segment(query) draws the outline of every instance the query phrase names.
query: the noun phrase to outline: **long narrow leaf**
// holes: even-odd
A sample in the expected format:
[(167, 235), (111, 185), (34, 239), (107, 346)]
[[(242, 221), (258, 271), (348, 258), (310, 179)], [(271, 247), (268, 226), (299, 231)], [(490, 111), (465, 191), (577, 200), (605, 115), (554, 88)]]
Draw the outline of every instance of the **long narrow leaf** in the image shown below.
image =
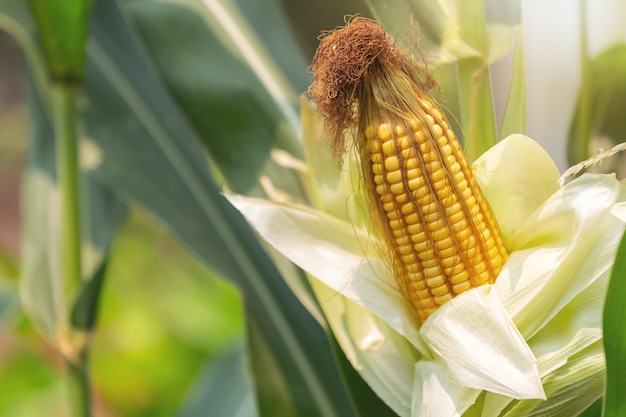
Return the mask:
[[(273, 410), (286, 408), (291, 415), (310, 416), (348, 416), (353, 414), (333, 361), (328, 340), (324, 332), (293, 295), (241, 217), (225, 200), (211, 178), (199, 139), (174, 101), (169, 97), (145, 60), (115, 2), (103, 0), (96, 3), (91, 24), (92, 36), (89, 41), (88, 65), (82, 114), (87, 136), (100, 157), (98, 164), (94, 164), (90, 173), (95, 179), (127, 200), (144, 206), (174, 232), (188, 248), (218, 271), (238, 284), (245, 296), (257, 387), (264, 388), (259, 399), (262, 414), (277, 415)], [(216, 141), (228, 141), (229, 137), (216, 137)], [(206, 118), (219, 117), (208, 111)]]
[(607, 381), (604, 408), (604, 417), (620, 417), (626, 415), (626, 402), (624, 398), (624, 387), (626, 387), (626, 332), (623, 327), (626, 320), (626, 236), (624, 236), (618, 249), (608, 288), (603, 319), (603, 325), (604, 343), (607, 366)]

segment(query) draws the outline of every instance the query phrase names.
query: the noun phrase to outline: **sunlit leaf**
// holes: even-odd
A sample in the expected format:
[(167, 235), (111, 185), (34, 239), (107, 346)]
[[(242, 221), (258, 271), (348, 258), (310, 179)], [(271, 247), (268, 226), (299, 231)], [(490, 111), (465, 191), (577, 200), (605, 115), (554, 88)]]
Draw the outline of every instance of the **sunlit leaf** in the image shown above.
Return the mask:
[(607, 365), (606, 366), (607, 381), (604, 405), (604, 417), (617, 417), (626, 415), (626, 402), (624, 398), (624, 388), (626, 384), (626, 332), (623, 325), (626, 319), (626, 235), (622, 240), (618, 249), (609, 284), (604, 310), (603, 323), (604, 345)]

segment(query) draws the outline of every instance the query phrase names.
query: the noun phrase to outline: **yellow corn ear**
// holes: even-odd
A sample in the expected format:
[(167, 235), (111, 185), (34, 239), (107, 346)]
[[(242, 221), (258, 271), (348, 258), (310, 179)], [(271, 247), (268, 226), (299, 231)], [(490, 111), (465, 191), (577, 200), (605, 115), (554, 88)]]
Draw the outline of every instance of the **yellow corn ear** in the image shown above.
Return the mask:
[(390, 256), (397, 282), (412, 313), (418, 321), (422, 322), (439, 307), (457, 295), (473, 287), (494, 282), (506, 259), (507, 255), (496, 220), (473, 176), (471, 169), (452, 130), (439, 109), (425, 96), (421, 95), (418, 100), (421, 108), (403, 117), (394, 117), (395, 125), (380, 119), (378, 124), (364, 127), (364, 146), (360, 147), (364, 178), (368, 178), (370, 202), (377, 214), (381, 231), (391, 252)]

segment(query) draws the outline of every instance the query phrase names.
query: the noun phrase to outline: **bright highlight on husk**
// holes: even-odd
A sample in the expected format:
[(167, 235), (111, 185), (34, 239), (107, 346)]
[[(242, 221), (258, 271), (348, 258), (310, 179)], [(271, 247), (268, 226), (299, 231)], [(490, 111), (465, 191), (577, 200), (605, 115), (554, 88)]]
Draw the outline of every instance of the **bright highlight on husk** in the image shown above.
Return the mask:
[(427, 93), (436, 85), (425, 65), (410, 58), (395, 47), (393, 39), (378, 23), (357, 16), (344, 27), (328, 33), (323, 37), (312, 64), (314, 81), (308, 90), (324, 122), (325, 130), (334, 155), (340, 161), (346, 150), (346, 137), (352, 136), (361, 158), (361, 167), (374, 227), (386, 243), (382, 253), (393, 268), (395, 279), (412, 314), (419, 324), (446, 302), (473, 287), (494, 282), (507, 257), (498, 226), (490, 208), (473, 177), (470, 167), (453, 132), (441, 111)]

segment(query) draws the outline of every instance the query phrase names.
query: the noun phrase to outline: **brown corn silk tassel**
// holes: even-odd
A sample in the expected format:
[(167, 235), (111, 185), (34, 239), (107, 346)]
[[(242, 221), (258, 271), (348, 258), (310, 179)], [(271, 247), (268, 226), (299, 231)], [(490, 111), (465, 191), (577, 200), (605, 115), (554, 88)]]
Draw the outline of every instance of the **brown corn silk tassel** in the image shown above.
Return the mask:
[(353, 137), (361, 159), (362, 172), (373, 224), (385, 244), (383, 254), (392, 267), (396, 281), (407, 305), (417, 322), (422, 323), (445, 302), (473, 287), (494, 282), (508, 256), (496, 220), (473, 176), (471, 169), (454, 134), (442, 112), (427, 93), (436, 85), (424, 65), (397, 50), (391, 37), (377, 22), (358, 17), (351, 20), (345, 27), (329, 32), (322, 37), (312, 65), (314, 80), (308, 90), (324, 123), (325, 131), (335, 157), (340, 161), (346, 151), (346, 136)]

